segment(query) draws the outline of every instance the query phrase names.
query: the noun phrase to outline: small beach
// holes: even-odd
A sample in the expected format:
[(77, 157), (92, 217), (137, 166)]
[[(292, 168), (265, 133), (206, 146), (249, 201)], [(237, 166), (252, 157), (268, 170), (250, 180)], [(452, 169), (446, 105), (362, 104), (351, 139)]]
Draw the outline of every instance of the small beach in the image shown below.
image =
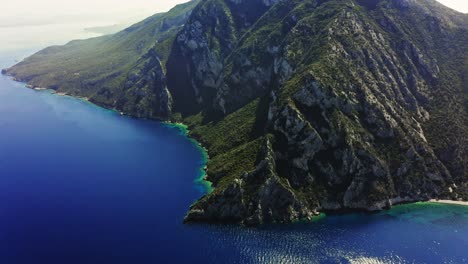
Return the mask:
[(447, 204), (459, 205), (468, 206), (468, 202), (466, 201), (461, 201), (445, 200), (437, 200), (433, 199), (428, 202), (438, 203)]

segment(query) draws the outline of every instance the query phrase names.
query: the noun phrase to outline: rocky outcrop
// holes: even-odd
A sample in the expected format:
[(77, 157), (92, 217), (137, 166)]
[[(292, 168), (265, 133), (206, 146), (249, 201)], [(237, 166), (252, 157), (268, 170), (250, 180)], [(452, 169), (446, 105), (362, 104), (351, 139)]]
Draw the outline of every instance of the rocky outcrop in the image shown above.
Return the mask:
[[(178, 35), (175, 44), (175, 49), (173, 70), (183, 68), (186, 80), (184, 88), (173, 87), (181, 92), (173, 94), (177, 97), (184, 97), (190, 91), (199, 106), (197, 110), (208, 107), (224, 115), (253, 99), (266, 90), (274, 71), (286, 74), (290, 71), (286, 61), (278, 60), (274, 66), (262, 67), (249, 67), (251, 63), (248, 58), (240, 54), (234, 56), (233, 52), (245, 31), (257, 21), (278, 0), (230, 1), (213, 1), (209, 0), (202, 3), (195, 9), (189, 21)], [(235, 63), (231, 68), (233, 72), (227, 72), (226, 66), (231, 63)], [(224, 60), (233, 54), (233, 62)], [(272, 47), (272, 53), (278, 52)], [(172, 78), (182, 78), (176, 75)], [(255, 88), (253, 86), (263, 86)]]
[(173, 103), (172, 96), (167, 87), (166, 76), (162, 63), (157, 54), (152, 50), (145, 56), (146, 61), (141, 68), (137, 68), (130, 73), (126, 80), (124, 88), (126, 92), (119, 101), (119, 108), (124, 110), (125, 112), (132, 113), (141, 118), (160, 118), (167, 119), (171, 116)]
[[(371, 14), (354, 3), (348, 2), (339, 8), (332, 8), (332, 1), (319, 4), (310, 1), (309, 13), (297, 8), (281, 17), (278, 12), (293, 2), (277, 4), (282, 9), (273, 7), (256, 23), (261, 33), (275, 26), (283, 28), (280, 45), (274, 45), (277, 39), (268, 34), (267, 40), (258, 39), (255, 25), (238, 43), (238, 47), (224, 60), (230, 63), (230, 68), (218, 68), (217, 98), (222, 98), (223, 106), (234, 106), (240, 104), (239, 98), (265, 96), (270, 101), (264, 130), (270, 134), (267, 151), (270, 162), (259, 162), (256, 169), (236, 179), (240, 214), (228, 217), (231, 221), (253, 224), (268, 222), (287, 222), (310, 217), (319, 210), (382, 210), (398, 203), (427, 200), (435, 197), (466, 198), (467, 171), (445, 161), (435, 143), (439, 140), (428, 127), (441, 112), (433, 107), (440, 102), (435, 96), (441, 90), (454, 95), (450, 88), (441, 86), (449, 69), (446, 64), (439, 63), (445, 50), (435, 48), (457, 36), (448, 34), (449, 28), (443, 29), (445, 39), (437, 40), (426, 38), (421, 42), (408, 34), (406, 26), (415, 15), (406, 16), (405, 10), (428, 15), (427, 9), (438, 14), (440, 6), (427, 6), (415, 1), (392, 1), (391, 5), (373, 5)], [(216, 203), (217, 199), (226, 200), (222, 185), (219, 191), (193, 206), (200, 209)], [(441, 28), (455, 26), (444, 18), (433, 17)], [(468, 158), (465, 146), (453, 146), (464, 160)], [(412, 34), (434, 34), (424, 29), (413, 28)], [(467, 33), (468, 27), (465, 23), (456, 30)], [(467, 126), (455, 132), (466, 137)], [(327, 18), (317, 19), (315, 14), (327, 13)], [(216, 208), (210, 207), (210, 215), (219, 215)], [(462, 94), (463, 90), (459, 85), (455, 93)], [(230, 107), (224, 107), (222, 112), (229, 114)], [(459, 47), (459, 51), (468, 49), (465, 44)], [(186, 221), (198, 221), (189, 215)], [(392, 8), (398, 9), (400, 13), (391, 13)], [(443, 131), (439, 137), (448, 137)], [(461, 117), (452, 124), (462, 121)]]
[(317, 204), (311, 204), (308, 200), (298, 196), (293, 189), (287, 180), (279, 177), (276, 173), (276, 160), (272, 144), (270, 140), (270, 136), (266, 136), (263, 147), (262, 147), (257, 165), (255, 170), (244, 174), (240, 178), (236, 179), (222, 191), (217, 190), (211, 195), (200, 201), (191, 208), (185, 219), (186, 222), (203, 221), (214, 221), (241, 222), (246, 225), (256, 225), (269, 222), (284, 223), (290, 222), (296, 219), (310, 218), (318, 214), (316, 210)]

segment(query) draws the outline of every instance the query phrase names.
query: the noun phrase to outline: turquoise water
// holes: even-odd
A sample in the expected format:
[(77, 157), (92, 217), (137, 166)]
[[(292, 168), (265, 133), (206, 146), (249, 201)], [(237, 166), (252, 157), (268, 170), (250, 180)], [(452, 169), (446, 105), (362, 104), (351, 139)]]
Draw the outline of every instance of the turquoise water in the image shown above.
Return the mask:
[[(189, 206), (207, 190), (207, 186), (198, 181), (206, 158), (200, 148), (177, 128), (159, 123), (123, 117), (117, 113), (97, 107), (85, 101), (27, 89), (22, 85), (1, 75), (0, 80), (0, 264), (74, 264), (211, 263), (466, 263), (468, 259), (468, 207), (427, 203), (399, 206), (389, 211), (371, 215), (364, 214), (334, 215), (324, 216), (310, 223), (265, 226), (260, 228), (242, 228), (234, 226), (200, 225), (183, 225), (182, 220)], [(0, 66), (12, 64), (12, 58), (0, 57)]]

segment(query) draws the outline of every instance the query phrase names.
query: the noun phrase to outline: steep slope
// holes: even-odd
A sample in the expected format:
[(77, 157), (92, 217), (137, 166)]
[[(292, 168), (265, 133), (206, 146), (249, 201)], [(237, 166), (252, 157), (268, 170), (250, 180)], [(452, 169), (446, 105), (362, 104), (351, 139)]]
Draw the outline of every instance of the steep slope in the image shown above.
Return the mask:
[[(93, 102), (108, 107), (115, 108), (136, 116), (153, 118), (170, 114), (170, 97), (166, 91), (164, 77), (164, 65), (169, 53), (175, 36), (188, 18), (192, 10), (200, 1), (194, 0), (184, 4), (178, 5), (166, 13), (157, 14), (118, 33), (87, 40), (73, 41), (66, 45), (47, 48), (31, 56), (10, 69), (5, 70), (5, 73), (36, 87), (50, 88), (62, 93), (87, 97)], [(166, 102), (164, 106), (154, 105), (156, 101)]]
[(168, 63), (168, 85), (175, 100), (175, 111), (181, 112), (186, 115), (195, 113), (204, 108), (226, 113), (223, 99), (219, 95), (219, 89), (224, 72), (224, 61), (233, 51), (242, 35), (277, 1), (253, 0), (226, 1), (222, 0), (207, 0), (200, 3), (194, 11), (187, 24), (179, 33)]
[[(468, 16), (449, 9), (431, 0), (205, 0), (197, 5), (186, 20), (161, 48), (158, 43), (142, 57), (125, 80), (124, 90), (106, 97), (116, 101), (108, 105), (137, 116), (177, 120), (189, 125), (192, 135), (209, 149), (208, 179), (214, 183), (215, 190), (193, 205), (185, 221), (225, 221), (248, 224), (271, 222), (287, 222), (311, 217), (323, 210), (380, 210), (402, 202), (427, 200), (433, 198), (468, 199), (468, 96)], [(21, 77), (18, 70), (35, 64), (27, 60), (7, 71), (11, 75)], [(87, 89), (78, 87), (75, 94), (87, 95)], [(37, 60), (43, 63), (51, 60), (36, 55)], [(18, 78), (34, 84), (33, 79)], [(25, 70), (27, 76), (35, 71)], [(39, 72), (34, 78), (43, 78)]]
[[(193, 206), (186, 221), (231, 221), (252, 224), (264, 222), (288, 222), (296, 219), (312, 217), (317, 211), (351, 209), (379, 210), (400, 202), (426, 200), (432, 198), (467, 199), (467, 149), (466, 88), (463, 84), (468, 54), (468, 17), (448, 9), (433, 1), (281, 1), (270, 9), (243, 34), (217, 66), (208, 69), (216, 69), (216, 84), (199, 82), (211, 79), (194, 74), (188, 77), (197, 95), (210, 91), (211, 96), (196, 100), (206, 108), (196, 118), (190, 117), (186, 122), (193, 125), (193, 135), (213, 150), (207, 177), (219, 188)], [(196, 63), (214, 57), (209, 55), (201, 58), (190, 54), (189, 62)], [(221, 120), (212, 120), (212, 110), (228, 115)], [(254, 99), (259, 98), (239, 110), (232, 111)], [(205, 28), (196, 21), (190, 27)]]

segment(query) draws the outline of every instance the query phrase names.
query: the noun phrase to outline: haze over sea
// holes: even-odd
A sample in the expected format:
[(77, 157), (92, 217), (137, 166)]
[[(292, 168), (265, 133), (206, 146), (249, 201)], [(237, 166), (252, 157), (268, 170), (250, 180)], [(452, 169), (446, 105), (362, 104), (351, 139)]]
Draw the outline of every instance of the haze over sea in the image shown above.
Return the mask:
[[(48, 91), (33, 91), (21, 84), (1, 75), (0, 80), (0, 264), (72, 264), (197, 263), (464, 263), (468, 262), (468, 207), (428, 203), (398, 206), (391, 210), (372, 215), (364, 214), (334, 215), (323, 216), (312, 222), (281, 226), (266, 226), (254, 229), (231, 226), (201, 225), (183, 225), (182, 220), (190, 204), (205, 192), (204, 186), (195, 182), (205, 162), (203, 152), (177, 128), (159, 123), (123, 117), (117, 113), (97, 107), (85, 101), (53, 94)], [(0, 28), (0, 68), (11, 66), (16, 61), (46, 45), (63, 43), (74, 38), (92, 37), (97, 35), (82, 30), (83, 24), (66, 23), (40, 26), (16, 26), (8, 28), (10, 34), (5, 38), (5, 28)], [(90, 23), (89, 27), (103, 25)]]

